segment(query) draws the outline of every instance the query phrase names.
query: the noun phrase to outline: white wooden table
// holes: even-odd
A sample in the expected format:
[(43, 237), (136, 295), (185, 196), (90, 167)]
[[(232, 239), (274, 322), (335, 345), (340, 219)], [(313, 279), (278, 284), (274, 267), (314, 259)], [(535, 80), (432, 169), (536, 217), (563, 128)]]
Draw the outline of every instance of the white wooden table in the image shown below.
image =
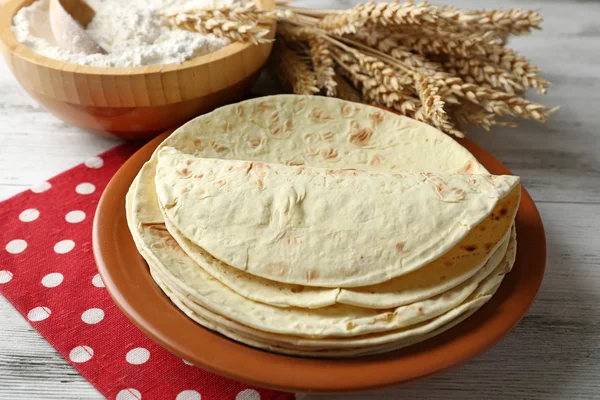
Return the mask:
[[(547, 233), (548, 247), (547, 273), (540, 293), (532, 309), (520, 324), (495, 348), (466, 365), (436, 378), (401, 388), (355, 396), (367, 399), (425, 398), (430, 399), (583, 399), (600, 398), (600, 3), (581, 1), (512, 1), (496, 2), (504, 7), (540, 8), (546, 20), (543, 31), (528, 37), (515, 39), (512, 44), (545, 69), (547, 78), (556, 84), (542, 102), (562, 107), (548, 126), (525, 122), (519, 129), (496, 129), (491, 132), (473, 132), (471, 137), (498, 157), (519, 175), (540, 209)], [(0, 201), (117, 144), (85, 133), (58, 120), (33, 103), (20, 88), (4, 64), (0, 61)], [(103, 397), (88, 383), (0, 296), (0, 399), (95, 399)], [(475, 8), (492, 7), (492, 2), (480, 0), (463, 1), (454, 0), (446, 3)], [(344, 0), (302, 2), (311, 6), (349, 7), (351, 3)], [(336, 396), (343, 400), (352, 396)], [(305, 396), (312, 400), (320, 396)]]

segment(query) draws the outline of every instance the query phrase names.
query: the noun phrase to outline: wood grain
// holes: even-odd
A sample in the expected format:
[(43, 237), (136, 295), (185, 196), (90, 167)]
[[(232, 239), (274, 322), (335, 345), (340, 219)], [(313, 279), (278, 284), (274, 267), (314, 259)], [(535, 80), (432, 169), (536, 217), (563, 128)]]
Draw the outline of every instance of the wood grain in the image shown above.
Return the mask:
[[(472, 138), (492, 152), (520, 176), (540, 208), (548, 239), (548, 264), (546, 276), (538, 298), (524, 320), (495, 348), (466, 365), (441, 376), (401, 388), (350, 396), (334, 396), (327, 399), (545, 399), (600, 399), (600, 230), (600, 39), (600, 3), (585, 1), (510, 1), (502, 2), (503, 7), (540, 9), (545, 18), (544, 31), (511, 41), (513, 46), (546, 70), (546, 76), (555, 84), (541, 101), (550, 105), (562, 105), (549, 124), (523, 123), (519, 129), (495, 129), (491, 132), (472, 132)], [(0, 200), (110, 147), (116, 142), (84, 134), (80, 130), (66, 125), (34, 105), (20, 89), (4, 65), (0, 65)], [(74, 371), (6, 301), (0, 299), (0, 399), (98, 399), (103, 397)], [(330, 8), (345, 8), (355, 3), (343, 0), (311, 1), (297, 3), (301, 5)], [(460, 7), (489, 8), (493, 4), (482, 0), (443, 1)], [(264, 76), (258, 83), (261, 92), (277, 90)], [(320, 395), (297, 396), (306, 400), (321, 399)]]

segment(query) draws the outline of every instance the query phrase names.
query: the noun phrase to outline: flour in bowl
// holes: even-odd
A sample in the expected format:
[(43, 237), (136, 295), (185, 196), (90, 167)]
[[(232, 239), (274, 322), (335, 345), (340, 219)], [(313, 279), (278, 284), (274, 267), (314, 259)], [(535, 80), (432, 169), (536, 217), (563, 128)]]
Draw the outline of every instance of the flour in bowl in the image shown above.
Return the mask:
[(220, 4), (231, 4), (230, 0), (86, 0), (95, 11), (96, 15), (86, 28), (88, 35), (108, 52), (108, 54), (74, 54), (59, 47), (54, 39), (49, 21), (49, 0), (39, 0), (29, 6), (22, 8), (14, 18), (12, 30), (18, 40), (36, 52), (47, 57), (78, 64), (105, 67), (128, 67), (161, 64), (180, 63), (195, 57), (215, 51), (230, 43), (228, 39), (170, 28), (164, 25), (159, 12), (171, 7), (203, 8)]

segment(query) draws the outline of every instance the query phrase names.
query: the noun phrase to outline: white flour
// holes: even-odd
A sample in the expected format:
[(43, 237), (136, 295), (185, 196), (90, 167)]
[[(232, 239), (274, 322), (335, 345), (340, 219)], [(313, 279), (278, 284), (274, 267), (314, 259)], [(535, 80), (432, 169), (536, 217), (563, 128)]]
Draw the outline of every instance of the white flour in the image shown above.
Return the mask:
[(228, 40), (212, 36), (165, 27), (157, 12), (173, 6), (180, 6), (200, 8), (210, 6), (215, 2), (222, 4), (233, 2), (229, 0), (86, 0), (97, 13), (86, 29), (91, 38), (103, 47), (110, 54), (74, 54), (59, 48), (53, 37), (49, 21), (49, 0), (39, 0), (31, 5), (20, 10), (14, 18), (12, 29), (17, 39), (36, 52), (50, 58), (80, 64), (106, 67), (117, 66), (140, 66), (145, 65), (179, 63), (200, 55), (214, 51), (228, 44)]

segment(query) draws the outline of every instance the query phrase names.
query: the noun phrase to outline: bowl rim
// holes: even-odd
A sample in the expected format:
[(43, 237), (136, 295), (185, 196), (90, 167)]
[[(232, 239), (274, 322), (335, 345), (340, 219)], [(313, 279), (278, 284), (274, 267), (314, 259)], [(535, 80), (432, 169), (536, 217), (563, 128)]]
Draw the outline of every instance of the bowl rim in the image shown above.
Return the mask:
[[(66, 72), (88, 75), (117, 76), (124, 76), (145, 75), (183, 70), (207, 65), (215, 61), (222, 60), (256, 45), (249, 43), (232, 43), (217, 50), (188, 60), (181, 63), (155, 64), (145, 66), (125, 67), (103, 67), (77, 64), (65, 61), (57, 60), (47, 57), (36, 52), (17, 40), (12, 29), (14, 17), (21, 8), (33, 4), (36, 0), (10, 0), (0, 8), (0, 44), (12, 55), (32, 64), (50, 69)], [(275, 0), (251, 0), (260, 7), (270, 10), (275, 9)], [(272, 35), (274, 34), (275, 23), (268, 25)]]

